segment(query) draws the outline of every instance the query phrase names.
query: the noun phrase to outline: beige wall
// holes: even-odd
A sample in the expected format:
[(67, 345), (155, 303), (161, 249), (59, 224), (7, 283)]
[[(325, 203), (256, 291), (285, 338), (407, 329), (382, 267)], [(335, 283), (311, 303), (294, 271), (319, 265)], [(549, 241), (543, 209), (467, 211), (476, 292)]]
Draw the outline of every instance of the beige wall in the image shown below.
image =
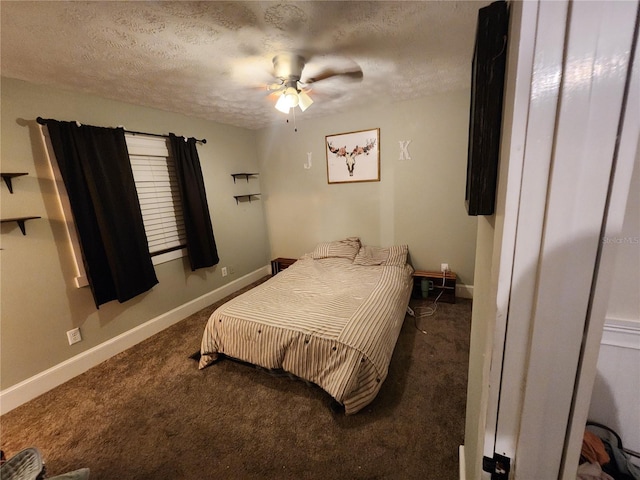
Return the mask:
[[(27, 221), (27, 235), (23, 236), (15, 224), (2, 224), (0, 260), (1, 286), (1, 388), (5, 389), (231, 281), (266, 265), (269, 259), (269, 248), (262, 202), (237, 206), (233, 196), (236, 192), (230, 173), (257, 169), (255, 132), (165, 112), (3, 78), (1, 86), (1, 168), (3, 172), (29, 172), (29, 176), (14, 179), (14, 194), (10, 195), (6, 186), (1, 186), (1, 213), (3, 218), (30, 215), (43, 216), (41, 220)], [(207, 144), (198, 146), (217, 245), (221, 261), (219, 266), (192, 272), (184, 260), (175, 260), (155, 267), (159, 282), (152, 290), (125, 303), (111, 302), (96, 310), (88, 288), (77, 289), (73, 284), (74, 269), (48, 167), (43, 155), (35, 119), (39, 116), (100, 126), (124, 125), (127, 129), (156, 133), (173, 133), (207, 139)], [(81, 327), (83, 341), (72, 346), (67, 345), (66, 330)], [(233, 266), (235, 273), (223, 279), (218, 269), (222, 266)], [(199, 345), (199, 339), (193, 339), (194, 351)]]
[[(296, 257), (313, 249), (317, 242), (359, 235), (364, 243), (374, 245), (408, 244), (413, 266), (418, 269), (440, 270), (440, 263), (446, 262), (458, 275), (460, 283), (473, 285), (476, 231), (477, 219), (467, 216), (464, 204), (466, 171), (469, 100), (469, 92), (464, 90), (411, 101), (365, 108), (347, 114), (303, 121), (304, 114), (298, 115), (298, 132), (289, 124), (284, 123), (258, 132), (257, 141), (262, 185), (272, 256)], [(380, 128), (381, 182), (327, 184), (325, 135)], [(411, 140), (408, 149), (412, 160), (400, 160), (400, 140)], [(304, 169), (308, 152), (312, 152), (312, 169)]]

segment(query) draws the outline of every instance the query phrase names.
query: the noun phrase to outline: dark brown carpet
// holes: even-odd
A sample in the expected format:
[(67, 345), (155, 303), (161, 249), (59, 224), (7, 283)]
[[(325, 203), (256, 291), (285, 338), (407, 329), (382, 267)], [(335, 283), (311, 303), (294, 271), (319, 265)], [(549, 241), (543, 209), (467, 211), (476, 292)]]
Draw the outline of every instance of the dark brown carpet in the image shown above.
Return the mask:
[[(469, 300), (459, 300), (457, 304), (439, 304), (436, 315), (419, 321), (427, 336), (417, 331), (413, 318), (407, 316), (390, 366), (390, 372), (375, 402), (354, 416), (331, 413), (331, 398), (319, 388), (285, 376), (279, 376), (227, 359), (201, 371), (189, 356), (198, 349), (205, 322), (220, 301), (34, 400), (0, 417), (2, 448), (9, 457), (30, 445), (41, 449), (50, 476), (85, 466), (91, 469), (91, 479), (410, 479), (454, 480), (458, 478), (458, 446), (463, 443), (471, 306)], [(411, 300), (413, 308), (423, 301)]]

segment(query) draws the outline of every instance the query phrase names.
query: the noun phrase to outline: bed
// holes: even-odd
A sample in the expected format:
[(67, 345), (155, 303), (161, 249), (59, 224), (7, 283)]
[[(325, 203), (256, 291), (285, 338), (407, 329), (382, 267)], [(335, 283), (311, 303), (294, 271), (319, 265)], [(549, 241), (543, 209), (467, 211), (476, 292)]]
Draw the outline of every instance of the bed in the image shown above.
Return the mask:
[(407, 245), (402, 245), (385, 248), (361, 245), (359, 239), (351, 237), (344, 240), (323, 243), (266, 282), (231, 300), (220, 307), (209, 318), (202, 338), (199, 368), (203, 368), (215, 362), (222, 355), (270, 369), (281, 369), (319, 386), (343, 406), (346, 414), (354, 414), (373, 401), (387, 375), (389, 363), (404, 319), (412, 288), (412, 267), (406, 263)]

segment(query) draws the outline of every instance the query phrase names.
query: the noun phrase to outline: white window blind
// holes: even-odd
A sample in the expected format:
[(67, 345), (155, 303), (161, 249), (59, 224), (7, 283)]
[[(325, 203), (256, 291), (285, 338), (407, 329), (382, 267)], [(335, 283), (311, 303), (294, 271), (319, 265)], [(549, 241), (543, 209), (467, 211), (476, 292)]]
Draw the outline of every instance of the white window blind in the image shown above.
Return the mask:
[(170, 158), (130, 155), (130, 159), (148, 241), (150, 254), (152, 254), (180, 247), (186, 244), (184, 220), (182, 215), (174, 161)]
[(134, 135), (127, 134), (126, 137), (134, 179), (138, 195), (150, 252), (155, 264), (185, 255), (186, 238), (174, 160), (170, 155), (165, 138)]

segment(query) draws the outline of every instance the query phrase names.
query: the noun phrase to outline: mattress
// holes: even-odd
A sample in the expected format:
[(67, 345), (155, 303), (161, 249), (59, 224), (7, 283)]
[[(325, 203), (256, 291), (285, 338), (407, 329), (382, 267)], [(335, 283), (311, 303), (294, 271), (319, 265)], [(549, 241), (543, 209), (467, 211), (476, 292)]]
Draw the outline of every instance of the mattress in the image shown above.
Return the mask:
[(281, 369), (318, 385), (344, 406), (346, 415), (356, 413), (374, 399), (387, 375), (389, 365), (404, 319), (412, 288), (412, 268), (406, 264), (402, 266), (356, 265), (349, 259), (341, 258), (314, 259), (307, 255), (266, 282), (231, 300), (216, 310), (209, 319), (202, 338), (200, 368), (215, 362), (221, 354), (269, 369)]

